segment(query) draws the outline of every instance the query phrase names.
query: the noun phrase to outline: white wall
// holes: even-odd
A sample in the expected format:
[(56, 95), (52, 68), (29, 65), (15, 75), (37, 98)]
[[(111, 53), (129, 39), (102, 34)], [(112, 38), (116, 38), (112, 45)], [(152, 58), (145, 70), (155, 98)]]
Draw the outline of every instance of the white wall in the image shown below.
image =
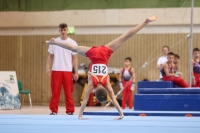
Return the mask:
[[(0, 16), (1, 20), (0, 25), (0, 35), (41, 35), (58, 34), (58, 30), (57, 28), (60, 23), (65, 22), (70, 26), (75, 26), (75, 34), (121, 34), (125, 32), (129, 29), (138, 24), (142, 22), (148, 17), (154, 15), (158, 15), (158, 20), (141, 30), (139, 33), (146, 33), (150, 34), (161, 33), (161, 34), (168, 33), (189, 33), (190, 15), (190, 8), (154, 8), (150, 9), (144, 8), (146, 9), (117, 9), (95, 10), (73, 10), (45, 12), (0, 12)], [(194, 33), (200, 33), (200, 19), (199, 15), (200, 13), (200, 8), (194, 8)]]
[[(39, 28), (0, 28), (0, 36), (9, 35), (56, 35), (56, 37), (59, 33), (58, 32), (58, 28), (56, 27), (52, 27), (46, 28), (43, 27)], [(80, 34), (120, 34), (124, 33), (133, 27), (134, 26), (94, 26), (88, 27), (90, 26), (82, 27), (78, 27), (75, 27), (75, 34), (79, 35)], [(147, 26), (140, 31), (139, 30), (139, 34), (156, 34), (175, 33), (189, 33), (190, 31), (190, 26), (188, 25), (176, 26), (178, 25), (172, 26), (160, 26), (150, 25), (148, 26)], [(200, 25), (195, 25), (193, 31), (193, 33), (200, 33)]]
[[(117, 9), (95, 10), (67, 10), (63, 11), (41, 12), (0, 12), (0, 16), (1, 20), (0, 27), (10, 27), (8, 28), (15, 27), (54, 27), (58, 26), (58, 24), (62, 22), (66, 22), (68, 25), (77, 26), (118, 26), (131, 25), (135, 25), (142, 22), (148, 17), (153, 15), (157, 15), (158, 17), (158, 21), (152, 24), (155, 25), (164, 25), (173, 24), (171, 25), (189, 24), (190, 22), (190, 8), (154, 8), (150, 9), (146, 8), (144, 9)], [(200, 19), (199, 15), (200, 11), (200, 8), (194, 8), (194, 24), (200, 24)]]

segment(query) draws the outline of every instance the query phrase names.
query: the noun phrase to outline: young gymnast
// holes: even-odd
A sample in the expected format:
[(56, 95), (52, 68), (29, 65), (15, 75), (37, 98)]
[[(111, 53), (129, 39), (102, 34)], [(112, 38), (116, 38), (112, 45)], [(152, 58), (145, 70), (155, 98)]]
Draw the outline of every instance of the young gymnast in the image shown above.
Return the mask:
[(179, 59), (180, 61), (180, 56), (178, 54), (174, 54), (174, 61), (173, 61), (176, 66), (178, 67)]
[(123, 118), (124, 116), (122, 111), (116, 99), (112, 88), (110, 83), (110, 79), (108, 74), (107, 65), (109, 59), (112, 53), (116, 51), (124, 42), (134, 35), (145, 26), (149, 23), (158, 19), (157, 18), (156, 16), (151, 16), (153, 17), (148, 18), (142, 23), (133, 28), (127, 32), (128, 33), (123, 34), (116, 39), (105, 45), (101, 45), (100, 47), (95, 46), (91, 47), (81, 46), (75, 46), (65, 42), (57, 42), (53, 37), (50, 41), (46, 41), (47, 44), (50, 44), (57, 45), (77, 53), (83, 56), (84, 56), (88, 57), (91, 61), (90, 68), (88, 74), (88, 86), (84, 96), (84, 98), (80, 109), (78, 118), (82, 120), (86, 120), (88, 118), (83, 118), (82, 115), (87, 103), (89, 96), (91, 92), (95, 92), (96, 97), (99, 102), (105, 102), (107, 99), (107, 90), (109, 94), (114, 105), (118, 111), (121, 117), (115, 118), (115, 120), (119, 120)]
[(194, 48), (193, 51), (193, 57), (194, 57), (192, 61), (193, 67), (193, 85), (191, 86), (196, 87), (200, 87), (200, 49), (198, 48)]
[(135, 88), (134, 89), (135, 85), (135, 73), (134, 69), (131, 65), (132, 59), (130, 57), (126, 57), (124, 61), (124, 66), (125, 67), (121, 68), (119, 76), (119, 84), (122, 91), (122, 109), (125, 109), (127, 101), (128, 98), (128, 105), (129, 109), (132, 109), (133, 105), (133, 97), (132, 92), (133, 92)]
[(174, 73), (177, 75), (182, 76), (182, 72), (178, 72), (178, 64), (180, 60), (180, 56), (178, 54), (174, 54), (174, 61), (173, 61), (175, 66), (174, 69)]
[(164, 68), (162, 69), (161, 70), (161, 71), (163, 78), (164, 81), (171, 81), (177, 85), (177, 86), (186, 88), (189, 87), (187, 83), (181, 78), (179, 73), (177, 73), (177, 68), (175, 64), (174, 63), (174, 53), (170, 52), (169, 52), (167, 56), (168, 61), (164, 64)]

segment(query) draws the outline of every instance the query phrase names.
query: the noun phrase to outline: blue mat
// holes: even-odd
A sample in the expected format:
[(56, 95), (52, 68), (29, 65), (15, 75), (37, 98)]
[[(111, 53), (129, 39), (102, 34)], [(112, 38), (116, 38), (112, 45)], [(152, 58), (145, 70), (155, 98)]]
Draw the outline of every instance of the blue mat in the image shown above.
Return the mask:
[(174, 86), (173, 82), (169, 81), (139, 81), (138, 84), (138, 88), (173, 88)]
[(59, 115), (55, 116), (45, 115), (0, 115), (0, 133), (135, 133), (192, 133), (200, 133), (200, 118), (198, 117), (140, 117), (136, 117), (132, 116), (126, 117), (122, 120), (118, 121), (112, 120), (116, 117), (112, 116), (84, 116), (90, 119), (88, 120), (77, 120), (77, 116)]
[(200, 94), (136, 94), (134, 97), (134, 102), (135, 100), (134, 106), (135, 110), (158, 111), (200, 111)]
[(200, 88), (138, 88), (138, 94), (200, 94)]

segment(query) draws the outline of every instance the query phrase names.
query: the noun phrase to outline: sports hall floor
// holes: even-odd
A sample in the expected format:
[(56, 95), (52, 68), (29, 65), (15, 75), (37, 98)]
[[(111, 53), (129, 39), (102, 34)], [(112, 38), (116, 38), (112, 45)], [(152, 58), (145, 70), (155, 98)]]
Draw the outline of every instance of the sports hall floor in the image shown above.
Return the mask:
[[(187, 117), (155, 116), (125, 116), (124, 119), (116, 121), (117, 120), (112, 120), (117, 116), (103, 116), (93, 115), (83, 116), (89, 118), (89, 120), (78, 120), (77, 115), (80, 107), (76, 107), (76, 111), (73, 116), (66, 115), (64, 106), (61, 106), (58, 115), (52, 116), (48, 115), (50, 112), (47, 106), (33, 106), (32, 110), (28, 106), (24, 106), (21, 110), (0, 110), (0, 133), (200, 133), (200, 117)], [(95, 111), (102, 111), (104, 107), (86, 107), (86, 112)], [(114, 107), (108, 107), (105, 111), (115, 111)]]

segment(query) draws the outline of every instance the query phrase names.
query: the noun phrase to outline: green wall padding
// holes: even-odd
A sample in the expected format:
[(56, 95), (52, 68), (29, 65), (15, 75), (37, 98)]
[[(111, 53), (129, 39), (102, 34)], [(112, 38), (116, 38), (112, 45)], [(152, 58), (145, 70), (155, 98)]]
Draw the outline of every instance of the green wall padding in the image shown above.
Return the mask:
[[(133, 8), (170, 8), (181, 7), (181, 6), (185, 0), (0, 0), (0, 11), (51, 11), (70, 10), (76, 10), (81, 9), (85, 10), (92, 9), (114, 9)], [(200, 7), (200, 0), (194, 0), (194, 3), (195, 7)], [(184, 6), (185, 7), (190, 7), (191, 0), (187, 0)]]

